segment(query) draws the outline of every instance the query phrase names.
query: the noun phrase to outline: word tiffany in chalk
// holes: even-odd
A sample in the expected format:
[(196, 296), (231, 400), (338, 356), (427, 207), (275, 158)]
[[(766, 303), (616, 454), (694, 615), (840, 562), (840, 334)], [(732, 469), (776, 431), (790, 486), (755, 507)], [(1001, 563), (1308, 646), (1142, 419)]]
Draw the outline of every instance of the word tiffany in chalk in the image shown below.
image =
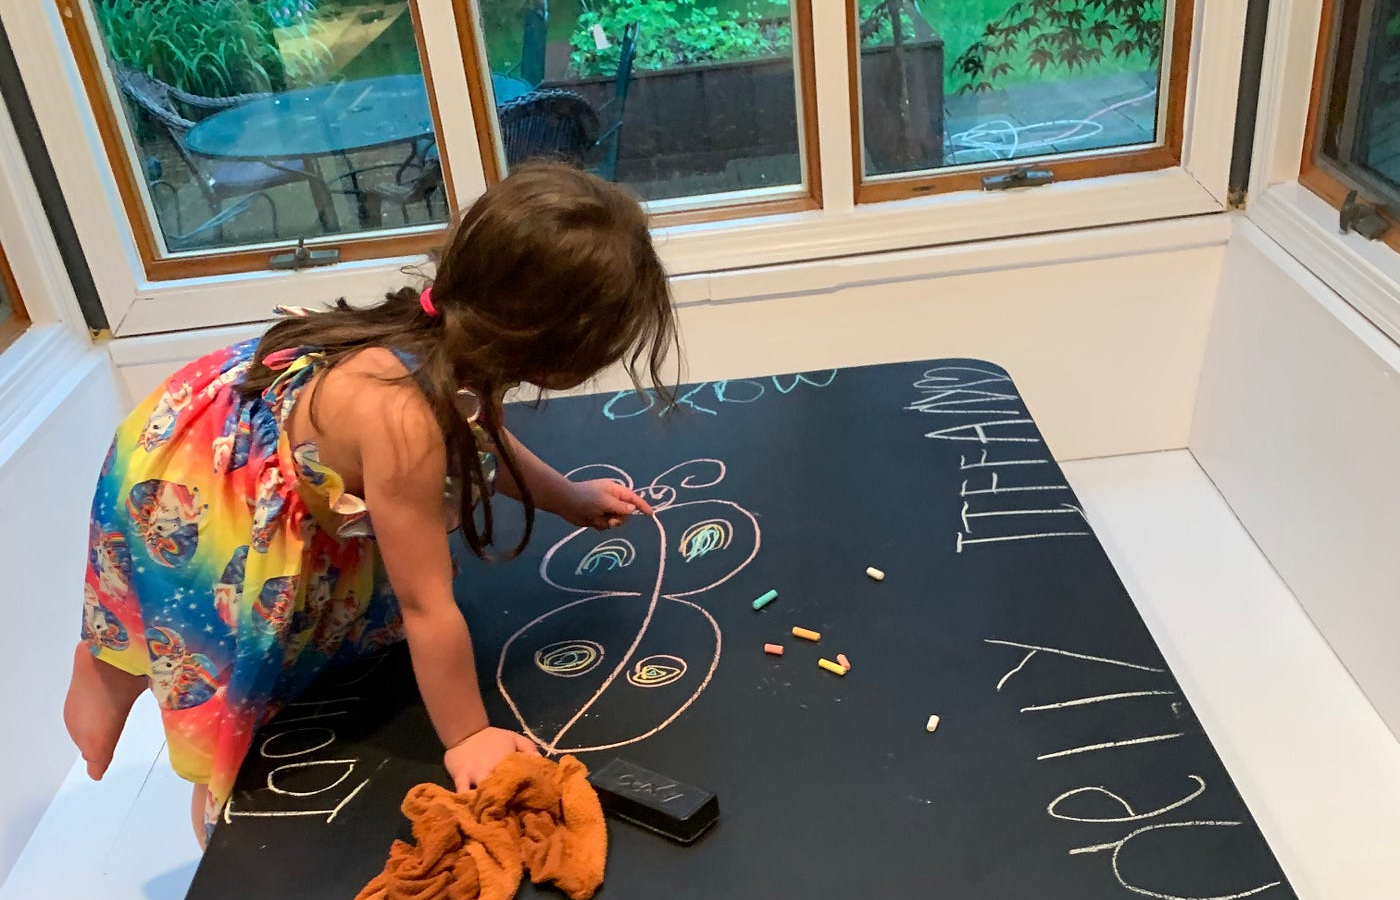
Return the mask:
[(967, 365), (951, 365), (928, 369), (914, 386), (921, 396), (904, 409), (935, 417), (939, 426), (924, 436), (933, 440), (968, 442), (980, 446), (980, 455), (961, 455), (959, 467), (966, 474), (960, 486), (961, 516), (954, 543), (958, 554), (968, 547), (1024, 541), (1089, 536), (1081, 510), (1073, 503), (1070, 488), (1057, 477), (1046, 482), (1036, 476), (1051, 464), (1048, 452), (1006, 373)]

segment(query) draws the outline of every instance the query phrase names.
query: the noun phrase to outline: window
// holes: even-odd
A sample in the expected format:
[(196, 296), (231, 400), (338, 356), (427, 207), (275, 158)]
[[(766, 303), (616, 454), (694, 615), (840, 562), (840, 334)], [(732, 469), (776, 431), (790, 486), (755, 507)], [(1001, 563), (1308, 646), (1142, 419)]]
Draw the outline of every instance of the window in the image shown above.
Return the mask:
[(848, 0), (853, 101), (852, 110), (860, 202), (896, 199), (924, 193), (982, 188), (988, 166), (1001, 170), (1024, 161), (1060, 180), (1172, 167), (1180, 161), (1192, 2), (1181, 0)]
[(1400, 0), (1328, 0), (1324, 5), (1319, 51), (1300, 182), (1340, 209), (1350, 192), (1356, 190), (1363, 201), (1380, 208), (1373, 229), (1357, 226), (1400, 250), (1400, 227), (1394, 227), (1400, 207)]
[(819, 186), (809, 0), (592, 0), (547, 3), (543, 0), (480, 0), (462, 3), (463, 50), (474, 78), (478, 111), (491, 110), (477, 124), (490, 181), (524, 160), (543, 157), (567, 160), (632, 188), (664, 222), (816, 208)]
[(0, 247), (0, 351), (9, 345), (27, 326), (27, 319), (19, 295), (17, 286), (2, 247)]
[[(410, 0), (359, 3), (348, 0), (90, 0), (65, 20), (149, 275), (159, 277), (266, 267), (274, 245), (333, 238), (343, 257), (385, 256), (427, 246), (449, 213), (449, 190)], [(391, 234), (392, 242), (363, 239)]]
[[(562, 156), (627, 186), (646, 199), (669, 271), (679, 276), (1219, 212), (1226, 204), (1235, 97), (1218, 86), (1237, 83), (1246, 4), (1164, 0), (57, 0), (5, 7), (20, 70), (36, 97), (35, 111), (66, 195), (90, 198), (75, 226), (118, 337), (263, 321), (268, 301), (314, 305), (334, 296), (365, 303), (402, 284), (404, 265), (439, 242), (446, 217), (525, 158)], [(983, 197), (983, 178), (1028, 163), (1076, 186)], [(299, 239), (349, 264), (295, 274), (267, 270)], [(149, 81), (181, 118), (188, 128), (148, 109), (133, 93)], [(1191, 29), (1196, 8), (1211, 9), (1209, 27)], [(697, 298), (710, 288), (698, 277), (684, 284)], [(210, 176), (225, 189), (211, 201)]]

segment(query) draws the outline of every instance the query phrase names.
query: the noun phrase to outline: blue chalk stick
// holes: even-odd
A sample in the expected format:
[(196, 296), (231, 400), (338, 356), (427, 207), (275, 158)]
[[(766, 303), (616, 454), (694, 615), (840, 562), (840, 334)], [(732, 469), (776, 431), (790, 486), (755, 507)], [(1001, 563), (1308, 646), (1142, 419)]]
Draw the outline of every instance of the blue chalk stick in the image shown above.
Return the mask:
[(760, 610), (777, 597), (778, 593), (776, 590), (770, 590), (765, 593), (753, 601), (752, 605), (754, 610)]

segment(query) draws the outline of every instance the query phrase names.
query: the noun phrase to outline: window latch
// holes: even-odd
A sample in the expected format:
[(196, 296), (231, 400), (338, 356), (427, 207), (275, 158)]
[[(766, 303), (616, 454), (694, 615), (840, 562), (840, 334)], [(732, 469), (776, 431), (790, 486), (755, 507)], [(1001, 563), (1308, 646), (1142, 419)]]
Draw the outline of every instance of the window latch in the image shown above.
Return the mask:
[(1008, 172), (996, 175), (990, 175), (983, 178), (982, 182), (984, 190), (991, 191), (1008, 190), (1017, 188), (1041, 186), (1054, 182), (1054, 173), (1047, 169), (1033, 169), (1029, 166), (1020, 166)]
[(1359, 200), (1358, 190), (1351, 190), (1340, 208), (1339, 219), (1340, 230), (1344, 234), (1353, 231), (1370, 240), (1378, 240), (1389, 231), (1391, 224), (1383, 215), (1385, 208)]
[(273, 270), (299, 270), (303, 268), (334, 265), (340, 261), (339, 250), (334, 248), (315, 250), (308, 249), (305, 245), (305, 239), (301, 238), (293, 251), (272, 256), (269, 261), (269, 268)]

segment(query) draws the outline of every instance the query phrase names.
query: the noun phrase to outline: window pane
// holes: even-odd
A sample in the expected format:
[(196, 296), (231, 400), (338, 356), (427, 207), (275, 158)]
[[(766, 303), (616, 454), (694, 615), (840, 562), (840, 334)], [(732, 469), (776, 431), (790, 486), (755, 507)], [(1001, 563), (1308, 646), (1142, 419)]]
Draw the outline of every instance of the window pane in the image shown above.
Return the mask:
[(448, 213), (433, 123), (408, 0), (92, 0), (97, 26), (123, 99), (140, 171), (146, 182), (159, 229), (170, 251), (197, 250), (444, 222)]
[[(14, 305), (9, 293), (8, 284), (3, 272), (0, 272), (0, 328), (14, 317)], [(3, 261), (0, 261), (0, 265), (3, 265)]]
[(1334, 53), (1330, 95), (1322, 144), (1322, 153), (1368, 193), (1381, 195), (1389, 204), (1400, 204), (1400, 0), (1353, 1), (1339, 4), (1338, 45)]
[(1156, 142), (1166, 0), (857, 0), (865, 175), (882, 175), (1148, 144)]
[(793, 46), (793, 24), (789, 0), (592, 0), (588, 2), (478, 0), (506, 166), (540, 156), (568, 160), (632, 188), (647, 200), (661, 200), (801, 184), (803, 180)]
[(17, 290), (2, 247), (0, 250), (0, 349), (9, 344), (24, 328), (26, 320), (23, 309), (18, 302)]

